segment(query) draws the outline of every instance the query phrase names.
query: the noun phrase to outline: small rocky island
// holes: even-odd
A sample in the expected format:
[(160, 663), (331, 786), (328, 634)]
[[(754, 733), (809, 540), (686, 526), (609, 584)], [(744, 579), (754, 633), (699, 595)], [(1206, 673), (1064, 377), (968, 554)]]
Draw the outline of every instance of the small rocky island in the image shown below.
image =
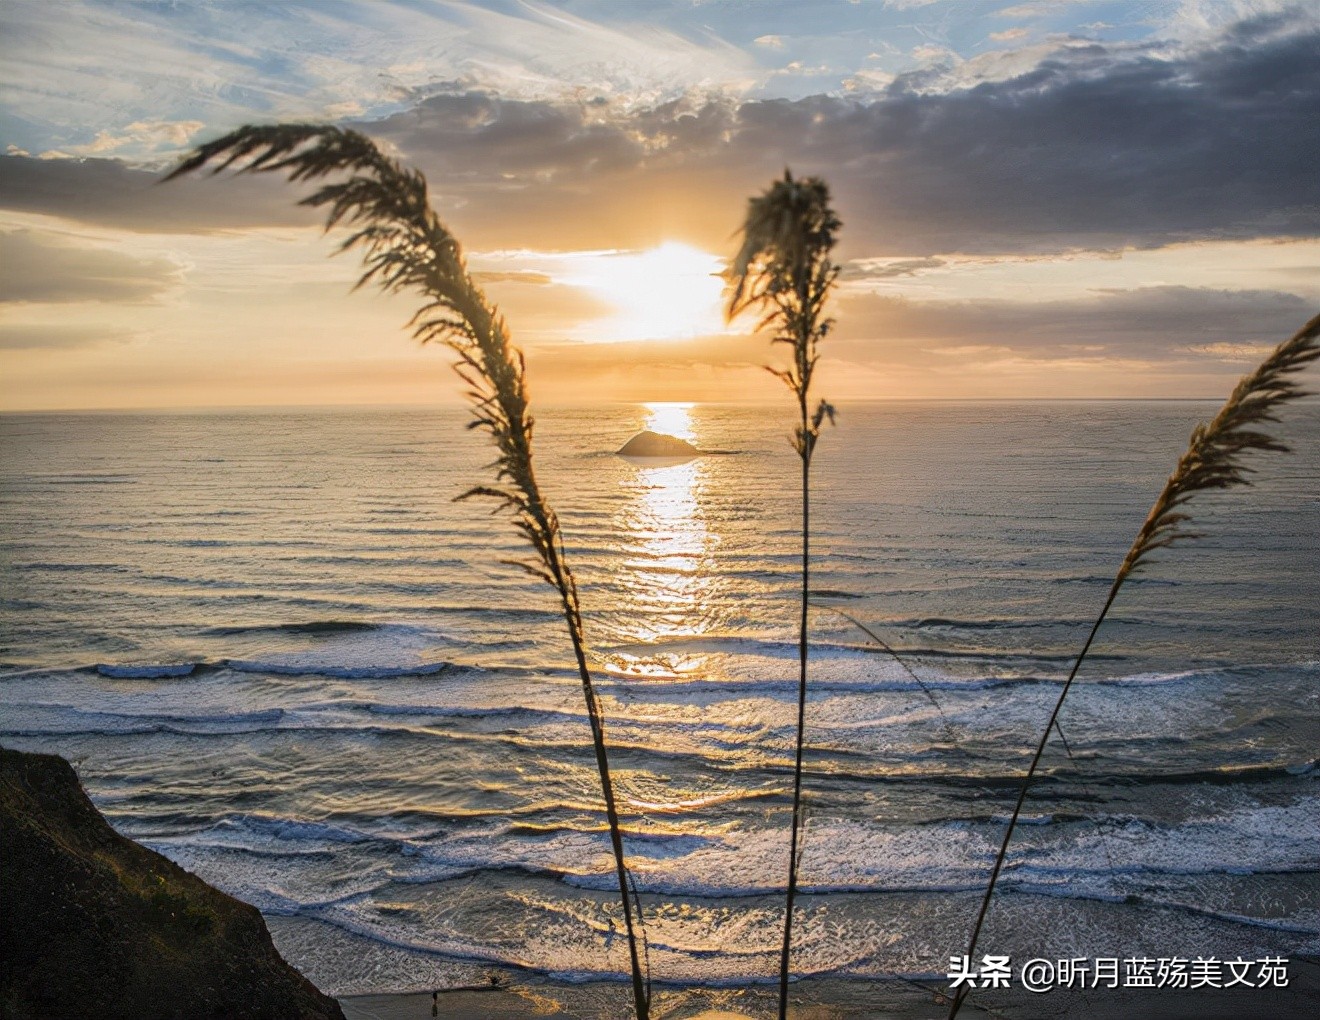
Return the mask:
[(323, 994), (278, 955), (259, 911), (213, 888), (160, 855), (116, 833), (91, 804), (69, 763), (59, 757), (0, 748), (0, 847), (5, 873), (0, 891), (0, 1015), (7, 1017), (93, 1017), (99, 1020), (147, 1020), (182, 1017), (210, 1020), (344, 1020), (338, 1002)]
[(701, 451), (688, 442), (677, 437), (648, 430), (643, 430), (631, 438), (617, 452), (619, 456), (637, 458), (689, 459), (700, 455)]

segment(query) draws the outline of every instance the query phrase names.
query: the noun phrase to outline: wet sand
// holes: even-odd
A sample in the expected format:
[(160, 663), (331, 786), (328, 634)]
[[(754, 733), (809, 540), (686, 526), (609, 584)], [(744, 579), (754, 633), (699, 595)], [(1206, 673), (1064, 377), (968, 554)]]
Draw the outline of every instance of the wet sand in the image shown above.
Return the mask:
[[(346, 997), (339, 1000), (348, 1020), (424, 1020), (429, 1016), (462, 1020), (511, 1020), (541, 1016), (606, 1020), (621, 1020), (630, 1015), (628, 990), (623, 984), (602, 982), (577, 985), (542, 983), (515, 985), (496, 991), (443, 991), (434, 1001), (429, 993)], [(795, 1020), (841, 1020), (853, 1016), (905, 1018), (944, 1016), (948, 1007), (937, 1004), (936, 993), (917, 984), (902, 982), (808, 981), (794, 983), (789, 1014)], [(656, 988), (652, 1013), (670, 1020), (755, 1020), (777, 1016), (777, 990), (771, 986), (760, 986), (747, 990), (683, 988)], [(959, 1016), (982, 1018), (991, 1015), (976, 1007), (965, 1007)]]

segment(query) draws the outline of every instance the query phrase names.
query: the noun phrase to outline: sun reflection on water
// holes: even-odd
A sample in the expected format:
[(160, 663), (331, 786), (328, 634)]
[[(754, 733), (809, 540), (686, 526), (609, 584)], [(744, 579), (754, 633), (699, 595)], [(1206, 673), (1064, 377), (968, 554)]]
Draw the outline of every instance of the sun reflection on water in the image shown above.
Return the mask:
[[(625, 602), (617, 608), (621, 627), (635, 642), (615, 650), (611, 668), (626, 675), (656, 677), (689, 675), (702, 669), (709, 656), (685, 644), (709, 633), (715, 626), (713, 607), (713, 552), (717, 541), (709, 526), (702, 499), (711, 480), (706, 459), (699, 457), (684, 461), (632, 461), (633, 470), (620, 482), (629, 496), (619, 512), (618, 525), (624, 547), (621, 582)], [(644, 405), (648, 416), (643, 428), (697, 442), (691, 404), (658, 403)]]
[(644, 428), (651, 431), (671, 435), (690, 441), (696, 440), (691, 414), (694, 404), (678, 402), (654, 402), (643, 404), (648, 416)]

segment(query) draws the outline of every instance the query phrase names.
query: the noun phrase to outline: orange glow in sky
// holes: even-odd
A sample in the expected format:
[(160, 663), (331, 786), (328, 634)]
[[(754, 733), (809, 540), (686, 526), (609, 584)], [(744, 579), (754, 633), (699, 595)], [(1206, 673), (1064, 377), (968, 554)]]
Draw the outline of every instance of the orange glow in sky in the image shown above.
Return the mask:
[(433, 204), (525, 355), (535, 403), (782, 401), (782, 385), (763, 369), (784, 359), (749, 314), (724, 322), (722, 277), (750, 199), (786, 170), (825, 179), (841, 224), (818, 381), (831, 399), (1222, 397), (1245, 371), (1320, 308), (1320, 180), (1314, 172), (1320, 84), (1295, 72), (1320, 45), (1320, 13), (1304, 0), (1022, 3), (576, 4), (455, 0), (438, 3), (121, 4), (68, 0), (5, 5), (0, 62), (0, 410), (450, 403), (463, 399), (443, 348), (418, 349), (405, 326), (420, 296), (351, 290), (362, 268), (356, 253), (328, 259), (346, 231), (320, 232), (321, 216), (296, 204), (308, 193), (269, 174), (157, 181), (186, 152), (244, 124), (327, 122), (360, 131), (428, 179)]

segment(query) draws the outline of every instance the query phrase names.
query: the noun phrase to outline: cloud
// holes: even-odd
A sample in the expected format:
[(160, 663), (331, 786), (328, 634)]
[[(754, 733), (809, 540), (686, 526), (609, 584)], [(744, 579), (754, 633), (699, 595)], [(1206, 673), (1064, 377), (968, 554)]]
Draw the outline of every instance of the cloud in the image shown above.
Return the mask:
[(19, 155), (0, 156), (0, 208), (55, 216), (92, 224), (142, 232), (187, 233), (255, 227), (305, 225), (320, 222), (318, 214), (296, 207), (296, 200), (305, 193), (269, 177), (228, 175), (214, 180), (194, 177), (159, 186), (161, 173), (132, 168), (115, 159), (37, 159)]
[(929, 43), (924, 43), (912, 49), (911, 56), (916, 60), (922, 63), (960, 63), (961, 59), (956, 52), (949, 47), (944, 45)]
[(1012, 41), (1026, 37), (1030, 33), (1026, 28), (1016, 27), (1001, 31), (990, 33), (989, 38), (995, 41), (1002, 42)]
[(146, 301), (179, 283), (179, 267), (168, 260), (137, 258), (106, 249), (76, 246), (40, 238), (29, 230), (0, 233), (0, 262), (7, 266), (0, 278), (0, 302), (66, 303), (87, 301), (132, 303)]
[(267, 4), (109, 4), (88, 0), (64, 0), (59, 4), (0, 4), (0, 86), (10, 139), (29, 149), (93, 155), (116, 151), (137, 159), (155, 151), (163, 139), (142, 127), (155, 122), (203, 121), (214, 130), (229, 130), (250, 119), (324, 119), (352, 109), (378, 114), (398, 107), (401, 97), (426, 94), (437, 82), (457, 81), (526, 98), (556, 98), (587, 91), (652, 103), (692, 88), (713, 87), (750, 76), (755, 64), (746, 53), (706, 32), (679, 33), (632, 19), (616, 25), (599, 23), (535, 0), (494, 5), (445, 0), (423, 3), (328, 4), (313, 0)]
[(552, 284), (552, 277), (546, 273), (531, 271), (493, 271), (472, 271), (472, 276), (476, 281), (484, 286), (494, 283), (517, 283), (534, 286), (546, 286)]
[[(357, 124), (428, 173), (440, 212), (472, 249), (645, 248), (669, 237), (726, 250), (748, 195), (784, 169), (826, 176), (845, 222), (843, 256), (930, 257), (952, 254), (1047, 254), (1075, 250), (1156, 247), (1181, 241), (1320, 236), (1320, 177), (1314, 170), (1320, 143), (1319, 27), (1313, 18), (1285, 13), (1236, 24), (1206, 47), (1184, 51), (1137, 45), (1070, 41), (1004, 80), (967, 80), (940, 85), (920, 71), (902, 75), (867, 100), (838, 96), (744, 100), (696, 96), (636, 109), (598, 96), (583, 100), (515, 99), (454, 87), (390, 116)], [(144, 230), (200, 230), (315, 222), (314, 214), (294, 211), (295, 190), (271, 180), (187, 181), (152, 190), (147, 177), (108, 160), (46, 162), (11, 157), (0, 160), (0, 204)]]
[(920, 302), (876, 295), (843, 296), (837, 337), (840, 357), (856, 356), (860, 351), (902, 351), (904, 357), (920, 360), (924, 351), (963, 354), (975, 348), (1046, 358), (1072, 358), (1078, 355), (1153, 361), (1186, 360), (1189, 354), (1223, 361), (1225, 354), (1268, 349), (1290, 336), (1315, 312), (1307, 301), (1288, 292), (1253, 290), (1240, 291), (1174, 286), (1156, 286), (1127, 290), (1104, 290), (1080, 299), (1038, 302), (1006, 300)]
[(1220, 342), (1212, 344), (1194, 345), (1187, 349), (1192, 353), (1209, 355), (1219, 360), (1236, 363), (1247, 362), (1260, 362), (1272, 349), (1269, 345)]
[(5, 323), (0, 325), (0, 350), (28, 350), (37, 349), (54, 350), (84, 348), (110, 342), (125, 343), (133, 338), (129, 331), (73, 325), (39, 324), (28, 325)]
[(915, 276), (925, 270), (941, 268), (947, 264), (943, 259), (929, 257), (914, 259), (860, 259), (851, 261), (842, 268), (841, 278), (845, 280), (860, 279), (870, 280), (889, 279)]
[(61, 150), (60, 155), (94, 156), (109, 153), (126, 148), (132, 148), (136, 153), (143, 154), (155, 153), (162, 150), (173, 152), (183, 149), (197, 132), (205, 126), (202, 121), (194, 120), (174, 121), (147, 120), (133, 122), (118, 132), (103, 129), (98, 132), (92, 142), (68, 147), (67, 152)]
[(1067, 0), (1028, 0), (1026, 2), (1002, 8), (995, 13), (1000, 17), (1011, 19), (1033, 18), (1040, 17), (1058, 9)]
[[(724, 247), (748, 192), (788, 164), (800, 173), (822, 173), (832, 185), (850, 237), (864, 237), (863, 249), (905, 256), (1159, 246), (1186, 240), (1320, 235), (1320, 180), (1313, 155), (1320, 150), (1319, 28), (1309, 20), (1279, 16), (1237, 25), (1208, 48), (1174, 55), (1098, 43), (1068, 45), (1011, 78), (931, 93), (919, 75), (902, 75), (870, 101), (820, 95), (800, 100), (673, 102), (641, 111), (619, 112), (607, 105), (529, 103), (471, 94), (435, 97), (412, 110), (365, 126), (435, 175), (439, 190), (457, 198), (467, 227), (499, 236), (499, 243), (554, 247), (553, 230), (565, 230), (563, 245), (641, 245), (663, 225)], [(539, 235), (520, 241), (501, 228), (506, 220)]]

